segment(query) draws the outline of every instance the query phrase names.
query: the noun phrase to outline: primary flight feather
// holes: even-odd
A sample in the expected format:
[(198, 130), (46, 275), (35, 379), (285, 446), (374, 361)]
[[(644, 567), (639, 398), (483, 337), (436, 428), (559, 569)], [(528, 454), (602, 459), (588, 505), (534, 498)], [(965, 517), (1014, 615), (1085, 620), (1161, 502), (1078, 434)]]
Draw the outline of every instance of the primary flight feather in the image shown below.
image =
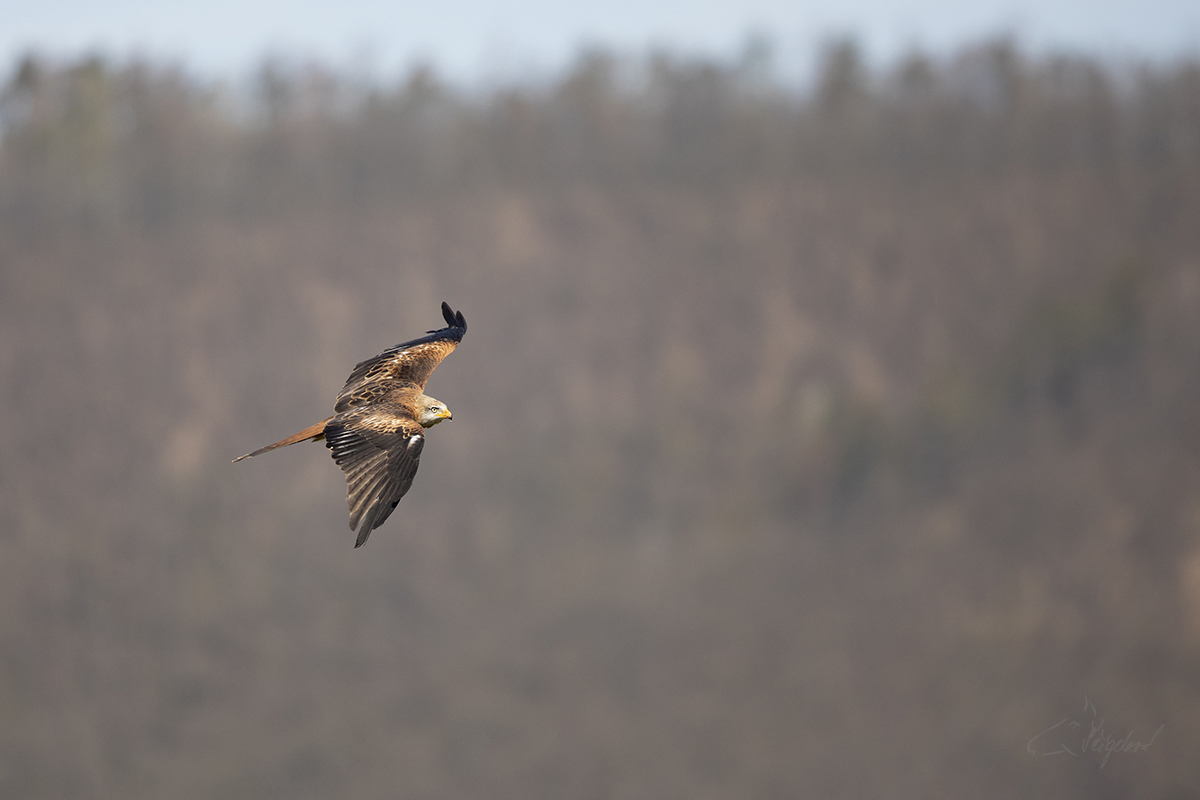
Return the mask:
[(371, 532), (385, 521), (412, 484), (424, 445), (424, 430), (452, 416), (445, 404), (424, 394), (424, 387), (434, 369), (460, 342), (467, 328), (462, 312), (455, 312), (443, 301), (442, 312), (448, 326), (394, 347), (356, 365), (335, 401), (335, 415), (278, 442), (234, 459), (234, 463), (266, 452), (303, 441), (325, 441), (336, 463), (346, 475), (350, 529), (358, 531), (355, 547), (363, 546)]

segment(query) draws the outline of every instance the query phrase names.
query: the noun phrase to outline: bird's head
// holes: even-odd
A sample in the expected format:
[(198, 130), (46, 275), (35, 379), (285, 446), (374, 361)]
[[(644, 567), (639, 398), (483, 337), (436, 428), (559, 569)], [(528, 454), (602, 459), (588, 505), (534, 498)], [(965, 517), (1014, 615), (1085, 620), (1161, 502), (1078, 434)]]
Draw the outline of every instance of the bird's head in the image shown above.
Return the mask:
[(445, 404), (433, 398), (422, 395), (419, 400), (416, 412), (417, 421), (425, 428), (431, 427), (444, 419), (452, 419), (452, 414)]

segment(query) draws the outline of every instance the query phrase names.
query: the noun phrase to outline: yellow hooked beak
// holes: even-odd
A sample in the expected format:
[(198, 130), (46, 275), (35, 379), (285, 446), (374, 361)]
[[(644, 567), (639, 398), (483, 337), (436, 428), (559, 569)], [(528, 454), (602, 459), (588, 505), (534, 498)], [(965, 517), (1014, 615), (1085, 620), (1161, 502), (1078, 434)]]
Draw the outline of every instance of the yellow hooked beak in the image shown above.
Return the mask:
[(447, 407), (447, 409), (437, 411), (437, 416), (440, 418), (448, 419), (452, 420), (452, 415), (451, 411)]

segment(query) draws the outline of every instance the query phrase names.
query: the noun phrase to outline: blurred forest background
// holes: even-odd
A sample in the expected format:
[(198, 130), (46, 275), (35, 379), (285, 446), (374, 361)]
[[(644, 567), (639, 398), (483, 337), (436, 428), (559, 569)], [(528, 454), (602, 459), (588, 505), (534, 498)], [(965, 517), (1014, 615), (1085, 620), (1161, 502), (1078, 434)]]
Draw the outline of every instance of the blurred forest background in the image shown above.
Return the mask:
[[(585, 51), (569, 71), (527, 84), (462, 89), (421, 67), (395, 83), (288, 59), (266, 61), (246, 92), (164, 63), (26, 60), (7, 69), (0, 108), (0, 404), (8, 429), (0, 456), (0, 794), (5, 797), (392, 798), (1188, 797), (1200, 786), (1200, 62), (1121, 64), (1081, 57), (1031, 56), (1004, 40), (870, 70), (851, 41), (830, 45), (810, 90), (780, 85), (766, 43), (753, 41), (737, 61)], [(440, 324), (439, 301), (464, 310), (470, 333), (428, 386), (456, 415), (432, 432), (415, 487), (364, 550), (352, 550), (342, 476), (321, 444), (305, 444), (234, 466), (229, 459), (323, 419), (353, 363)], [(1109, 757), (1029, 754), (1028, 740), (1065, 718), (1104, 729), (1153, 746)]]

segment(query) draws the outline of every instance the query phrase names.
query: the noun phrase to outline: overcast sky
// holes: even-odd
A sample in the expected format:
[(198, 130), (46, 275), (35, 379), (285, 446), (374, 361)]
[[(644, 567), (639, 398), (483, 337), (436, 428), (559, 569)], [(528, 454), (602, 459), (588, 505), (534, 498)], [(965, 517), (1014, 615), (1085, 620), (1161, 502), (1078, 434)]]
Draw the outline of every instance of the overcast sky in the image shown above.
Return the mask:
[(1001, 33), (1013, 34), (1026, 49), (1036, 53), (1055, 48), (1117, 56), (1163, 58), (1200, 52), (1200, 2), (1193, 0), (871, 0), (829, 2), (766, 0), (609, 0), (571, 3), (564, 0), (459, 0), (400, 3), (377, 0), (180, 0), (46, 0), (0, 0), (0, 68), (7, 72), (17, 56), (30, 50), (61, 57), (96, 52), (121, 58), (136, 54), (177, 60), (198, 73), (239, 75), (266, 53), (312, 56), (337, 64), (352, 64), (386, 74), (428, 60), (454, 79), (469, 80), (498, 75), (512, 77), (560, 66), (585, 43), (602, 43), (619, 50), (640, 51), (652, 46), (723, 56), (735, 54), (751, 30), (764, 33), (774, 42), (780, 70), (799, 77), (828, 36), (853, 34), (874, 62), (889, 61), (915, 45), (934, 52), (950, 51), (962, 43)]

